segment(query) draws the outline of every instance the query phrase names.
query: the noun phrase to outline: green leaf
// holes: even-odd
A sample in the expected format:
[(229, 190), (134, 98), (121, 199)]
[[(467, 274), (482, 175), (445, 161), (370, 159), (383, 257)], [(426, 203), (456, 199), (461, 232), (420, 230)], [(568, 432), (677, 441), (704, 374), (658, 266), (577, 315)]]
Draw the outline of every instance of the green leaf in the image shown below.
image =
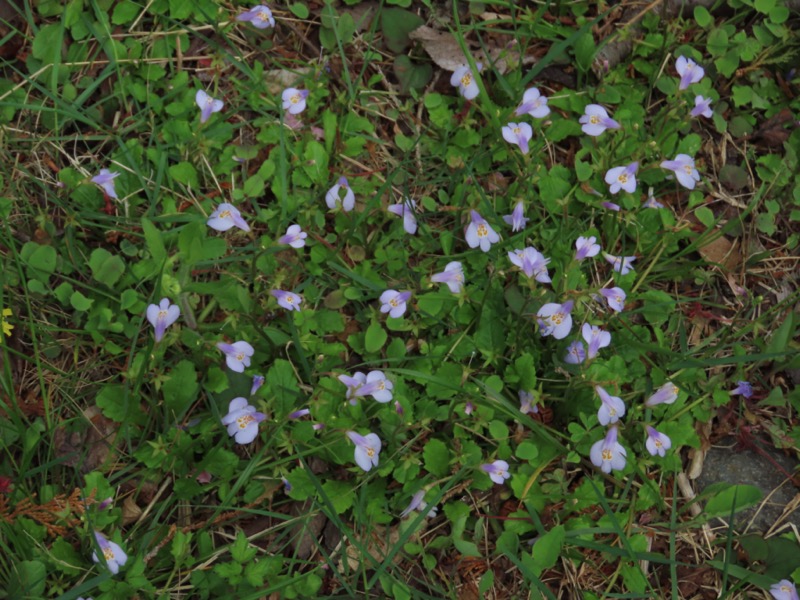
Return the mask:
[(522, 389), (530, 391), (535, 390), (537, 383), (536, 370), (533, 356), (529, 353), (524, 353), (515, 360), (514, 365), (515, 370), (520, 379), (519, 386)]
[(138, 15), (143, 9), (141, 5), (129, 0), (121, 0), (115, 7), (111, 19), (113, 25), (122, 25), (132, 23)]
[(379, 322), (373, 321), (367, 329), (365, 336), (365, 347), (366, 351), (371, 353), (378, 352), (384, 345), (388, 337), (388, 335)]
[(161, 232), (147, 218), (142, 217), (142, 227), (147, 248), (154, 261), (160, 265), (165, 259), (167, 255)]
[(527, 441), (523, 442), (517, 447), (516, 454), (517, 457), (523, 460), (533, 460), (537, 458), (539, 454), (538, 448), (531, 442)]
[(416, 14), (412, 12), (398, 8), (384, 8), (381, 12), (381, 24), (384, 42), (390, 51), (394, 53), (401, 53), (407, 48), (411, 41), (408, 36), (410, 32), (425, 24), (424, 20)]
[(297, 17), (300, 19), (307, 19), (310, 14), (308, 7), (304, 4), (297, 2), (289, 6), (290, 11)]
[(169, 371), (169, 378), (163, 383), (162, 390), (165, 405), (172, 415), (177, 418), (181, 418), (191, 405), (195, 398), (199, 389), (196, 372), (193, 363), (187, 360), (181, 360), (176, 366)]
[(44, 598), (45, 594), (47, 575), (47, 570), (44, 564), (38, 561), (24, 560), (12, 565), (10, 574), (8, 578), (8, 590), (11, 598)]
[(545, 570), (553, 567), (556, 563), (561, 553), (565, 536), (565, 529), (563, 525), (558, 525), (537, 539), (533, 547), (531, 555), (532, 558), (531, 565), (533, 572), (538, 576)]
[(258, 552), (258, 548), (251, 546), (244, 532), (239, 530), (235, 541), (230, 546), (230, 550), (231, 558), (238, 563), (243, 564), (252, 560)]
[(341, 514), (353, 506), (354, 496), (352, 485), (347, 481), (329, 480), (321, 486), (324, 491), (326, 496), (331, 503), (336, 513)]
[(42, 26), (36, 34), (31, 49), (31, 51), (35, 59), (41, 60), (43, 64), (54, 64), (60, 62), (62, 48), (63, 32), (63, 26), (59, 23)]
[(432, 77), (433, 71), (431, 65), (424, 63), (414, 63), (408, 55), (400, 55), (395, 58), (393, 67), (395, 75), (400, 83), (402, 93), (408, 93), (411, 89), (420, 90), (424, 89)]
[(118, 281), (124, 272), (125, 268), (125, 262), (118, 256), (113, 254), (102, 248), (96, 248), (90, 256), (89, 265), (92, 271), (93, 278), (97, 281), (111, 287)]
[(75, 291), (70, 298), (70, 303), (72, 307), (76, 310), (80, 312), (84, 312), (90, 309), (95, 300), (90, 299), (85, 296), (79, 291)]
[(306, 146), (304, 154), (305, 162), (302, 168), (311, 180), (313, 182), (320, 185), (326, 183), (329, 177), (328, 170), (328, 155), (324, 147), (318, 142), (314, 141), (310, 141)]
[(698, 25), (704, 29), (708, 27), (712, 22), (712, 16), (706, 8), (702, 6), (695, 6), (694, 11), (694, 18)]
[(714, 227), (716, 219), (712, 211), (708, 207), (704, 206), (701, 206), (696, 209), (694, 213), (698, 220), (708, 229), (710, 229)]
[(197, 172), (194, 166), (190, 163), (184, 161), (169, 167), (168, 171), (173, 180), (196, 190), (200, 188)]
[(709, 516), (718, 516), (727, 517), (748, 507), (757, 504), (762, 498), (762, 493), (758, 487), (751, 485), (724, 485), (725, 489), (708, 500), (706, 504), (705, 511)]
[(789, 311), (781, 324), (773, 333), (769, 341), (766, 351), (768, 353), (780, 353), (786, 351), (790, 342), (793, 338), (794, 326), (794, 322), (793, 312)]
[(438, 477), (442, 477), (449, 473), (450, 452), (445, 444), (441, 440), (435, 439), (431, 439), (426, 444), (423, 450), (423, 457), (425, 469), (432, 474)]
[(21, 251), (21, 258), (28, 266), (30, 276), (44, 282), (48, 281), (50, 275), (55, 272), (57, 264), (57, 252), (52, 246), (35, 244), (35, 242), (27, 242), (23, 247)]
[(591, 32), (585, 32), (579, 36), (575, 42), (574, 51), (577, 64), (582, 71), (587, 72), (590, 70), (597, 48), (595, 41)]

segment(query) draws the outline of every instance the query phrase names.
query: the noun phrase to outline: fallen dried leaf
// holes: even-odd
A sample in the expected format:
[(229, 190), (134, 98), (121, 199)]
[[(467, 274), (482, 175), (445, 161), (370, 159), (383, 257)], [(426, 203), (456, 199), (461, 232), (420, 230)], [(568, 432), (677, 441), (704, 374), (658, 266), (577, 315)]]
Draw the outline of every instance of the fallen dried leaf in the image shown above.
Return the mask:
[[(451, 72), (468, 63), (457, 39), (452, 33), (444, 31), (438, 31), (426, 26), (422, 26), (409, 33), (409, 38), (419, 42), (435, 63), (441, 68)], [(485, 66), (491, 65), (494, 70), (501, 74), (505, 73), (511, 65), (519, 65), (521, 58), (519, 52), (513, 48), (498, 48), (490, 49), (488, 55), (479, 49), (473, 49), (467, 43), (467, 47), (476, 62), (482, 62)], [(527, 59), (522, 61), (527, 64), (534, 59)]]

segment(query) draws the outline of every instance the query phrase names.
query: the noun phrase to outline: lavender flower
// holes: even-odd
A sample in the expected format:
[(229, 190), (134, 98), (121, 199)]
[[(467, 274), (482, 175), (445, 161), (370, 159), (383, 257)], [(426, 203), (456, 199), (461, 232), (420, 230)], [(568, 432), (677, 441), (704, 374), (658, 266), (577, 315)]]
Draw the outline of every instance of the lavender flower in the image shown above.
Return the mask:
[(612, 266), (613, 270), (618, 272), (622, 275), (626, 275), (633, 269), (632, 262), (636, 260), (636, 256), (616, 256), (603, 252), (604, 257)]
[(699, 82), (704, 77), (704, 69), (690, 59), (681, 56), (676, 59), (676, 70), (681, 79), (680, 78), (679, 90), (683, 90), (689, 87), (690, 84)]
[(602, 106), (594, 104), (588, 104), (585, 109), (585, 114), (578, 120), (582, 125), (582, 131), (586, 134), (595, 137), (599, 136), (607, 129), (618, 129), (621, 127), (618, 122), (610, 118), (607, 112)]
[(417, 222), (415, 217), (416, 205), (415, 201), (406, 197), (403, 202), (389, 206), (387, 210), (392, 213), (403, 218), (403, 225), (406, 232), (413, 235), (417, 232)]
[(467, 401), (465, 404), (464, 411), (467, 416), (469, 416), (473, 413), (474, 409), (474, 406), (471, 401)]
[(541, 95), (536, 86), (528, 89), (524, 92), (522, 102), (515, 112), (516, 117), (527, 113), (531, 117), (540, 119), (545, 117), (550, 113), (550, 109), (547, 105), (548, 101), (546, 97)]
[(298, 249), (305, 246), (305, 240), (307, 237), (307, 233), (302, 231), (301, 227), (297, 224), (293, 224), (288, 227), (285, 235), (281, 236), (278, 240), (278, 244), (287, 244), (294, 248)]
[(232, 205), (228, 203), (221, 203), (213, 213), (209, 217), (207, 221), (207, 225), (216, 231), (225, 232), (234, 226), (246, 232), (250, 232), (250, 227), (242, 217), (240, 211)]
[(150, 304), (146, 311), (146, 315), (147, 319), (155, 329), (155, 343), (160, 342), (165, 332), (166, 328), (173, 324), (180, 316), (180, 308), (176, 305), (171, 305), (169, 299), (163, 298), (158, 305), (154, 304)]
[(247, 400), (242, 397), (237, 397), (230, 401), (228, 413), (222, 418), (221, 422), (227, 429), (229, 436), (234, 437), (236, 443), (244, 445), (252, 442), (258, 434), (258, 424), (267, 418), (265, 414), (257, 411), (254, 406), (248, 404)]
[(458, 294), (461, 292), (464, 282), (464, 278), (463, 269), (461, 263), (457, 261), (453, 261), (447, 264), (443, 272), (437, 273), (431, 276), (431, 281), (437, 283), (445, 283), (453, 294)]
[(746, 398), (750, 398), (753, 394), (753, 390), (751, 384), (746, 381), (737, 381), (737, 387), (729, 392), (730, 395), (741, 395)]
[(343, 375), (338, 376), (338, 380), (347, 386), (346, 398), (354, 407), (357, 403), (357, 393), (360, 388), (366, 384), (366, 374), (357, 370), (353, 376)]
[[(127, 561), (128, 557), (119, 545), (114, 542), (109, 540), (102, 534), (98, 532), (94, 532), (96, 542), (102, 553), (106, 565), (113, 575), (117, 575), (121, 566), (124, 566)], [(97, 553), (93, 551), (92, 556), (92, 560), (96, 563), (100, 563)]]
[(601, 203), (602, 207), (608, 210), (612, 210), (613, 211), (618, 212), (622, 209), (621, 208), (618, 204), (612, 202), (606, 201), (605, 201)]
[(224, 106), (224, 102), (222, 100), (218, 100), (211, 97), (203, 90), (198, 90), (195, 97), (196, 103), (201, 110), (201, 115), (200, 122), (205, 123), (210, 118), (211, 114), (221, 111)]
[(546, 265), (551, 261), (545, 257), (533, 247), (527, 247), (522, 250), (516, 250), (508, 253), (509, 260), (516, 266), (518, 266), (527, 277), (535, 277), (535, 280), (541, 283), (552, 283)]
[[(346, 212), (353, 210), (355, 203), (355, 198), (353, 190), (350, 187), (347, 178), (342, 176), (335, 185), (334, 184), (326, 194), (326, 203), (329, 209), (333, 210), (339, 205), (341, 205), (343, 211)], [(342, 188), (346, 189), (344, 198), (340, 200), (339, 193)]]
[(508, 472), (509, 464), (503, 460), (496, 460), (492, 463), (488, 464), (482, 464), (480, 468), (485, 472), (488, 473), (492, 481), (497, 484), (503, 484), (506, 479), (510, 478), (510, 473)]
[(611, 334), (595, 326), (585, 323), (582, 328), (582, 335), (588, 346), (588, 358), (593, 359), (598, 353), (600, 348), (607, 347), (611, 341)]
[(695, 107), (690, 112), (690, 116), (694, 118), (701, 116), (708, 118), (712, 117), (713, 113), (710, 107), (712, 100), (709, 98), (705, 98), (698, 94), (695, 98)]
[(366, 472), (370, 471), (373, 466), (377, 467), (379, 463), (379, 455), (382, 445), (381, 441), (377, 435), (373, 433), (369, 433), (363, 436), (353, 431), (349, 431), (345, 434), (356, 444), (354, 455), (354, 459), (358, 466)]
[(301, 90), (291, 87), (282, 91), (282, 108), (292, 115), (296, 115), (302, 113), (306, 107), (306, 99), (309, 94), (309, 90)]
[(520, 402), (520, 412), (526, 415), (531, 412), (538, 413), (539, 411), (538, 407), (535, 403), (535, 399), (534, 395), (524, 390), (519, 390), (518, 394)]
[(265, 381), (265, 376), (257, 375), (253, 377), (250, 393), (250, 396), (253, 396), (264, 383)]
[(522, 230), (530, 219), (524, 217), (524, 206), (522, 201), (518, 201), (515, 206), (511, 214), (503, 216), (503, 220), (512, 227), (512, 231), (515, 232)]
[(310, 414), (310, 410), (307, 408), (303, 409), (300, 409), (289, 414), (287, 419), (294, 420), (301, 418)]
[(380, 297), (381, 306), (380, 310), (383, 314), (388, 312), (390, 317), (395, 318), (399, 318), (405, 313), (407, 306), (406, 304), (412, 293), (410, 291), (400, 292), (390, 289), (382, 293)]
[(106, 195), (114, 199), (118, 199), (117, 192), (116, 194), (114, 179), (120, 175), (120, 173), (106, 169), (101, 169), (99, 174), (91, 178), (91, 181), (101, 187)]
[(424, 502), (425, 491), (424, 489), (419, 491), (413, 496), (411, 501), (404, 511), (399, 515), (403, 519), (415, 510), (423, 513), (427, 511), (427, 517), (432, 518), (436, 516), (438, 510), (436, 506), (431, 507)]
[(611, 396), (605, 389), (598, 385), (594, 388), (601, 400), (601, 406), (598, 411), (597, 415), (599, 423), (604, 426), (615, 423), (625, 414), (626, 410), (625, 404), (621, 398), (616, 396)]
[(564, 362), (571, 364), (579, 364), (585, 361), (586, 356), (584, 347), (582, 342), (575, 340), (567, 347), (567, 353), (564, 358)]
[[(479, 88), (472, 73), (468, 65), (463, 65), (456, 69), (452, 75), (450, 81), (451, 85), (458, 88), (460, 94), (467, 100), (473, 100), (479, 93)], [(482, 68), (482, 63), (477, 63), (477, 68), (479, 72)]]
[(277, 299), (279, 306), (290, 311), (301, 311), (300, 305), (302, 302), (302, 297), (295, 293), (277, 289), (273, 289), (269, 293)]
[(511, 144), (518, 145), (523, 154), (527, 154), (529, 150), (529, 142), (533, 134), (531, 126), (526, 123), (508, 123), (507, 126), (502, 127), (502, 135), (505, 140)]
[(610, 308), (617, 312), (623, 312), (626, 299), (626, 293), (619, 286), (606, 289), (606, 288), (600, 290), (600, 294), (605, 298)]
[(225, 354), (227, 366), (233, 371), (242, 373), (246, 367), (250, 367), (250, 357), (254, 355), (254, 349), (250, 344), (244, 341), (239, 341), (232, 344), (221, 342), (216, 344), (217, 348)]
[(488, 252), (492, 244), (499, 241), (500, 237), (482, 217), (476, 210), (470, 210), (471, 220), (466, 230), (465, 235), (466, 240), (470, 248), (480, 247), (483, 252)]
[(647, 208), (654, 208), (656, 209), (665, 207), (664, 205), (656, 200), (653, 194), (653, 188), (649, 186), (648, 191), (648, 196), (643, 206)]
[(673, 171), (678, 182), (683, 186), (690, 190), (694, 189), (696, 182), (700, 181), (700, 177), (699, 173), (696, 169), (694, 159), (685, 154), (678, 154), (674, 160), (668, 160), (660, 163), (661, 168)]
[(671, 441), (669, 437), (650, 426), (646, 426), (648, 436), (645, 445), (649, 453), (653, 456), (659, 455), (659, 456), (664, 457), (666, 453), (671, 447)]
[(370, 395), (379, 403), (387, 403), (392, 400), (393, 396), (392, 390), (393, 388), (393, 383), (387, 379), (384, 373), (377, 370), (369, 372), (366, 376), (364, 385), (354, 391), (353, 395), (357, 397), (362, 397)]
[(669, 381), (667, 381), (653, 394), (645, 401), (645, 406), (652, 407), (661, 404), (670, 404), (674, 403), (678, 396), (679, 388)]
[(774, 600), (800, 600), (796, 587), (791, 581), (784, 579), (775, 584), (770, 587), (770, 594), (773, 596)]
[(235, 20), (241, 22), (251, 22), (253, 26), (259, 29), (274, 27), (275, 23), (271, 10), (265, 5), (260, 5), (254, 7), (247, 11), (238, 15)]
[(617, 441), (617, 426), (613, 425), (608, 431), (605, 438), (594, 443), (590, 451), (590, 456), (591, 462), (605, 473), (610, 473), (612, 469), (617, 470), (621, 470), (625, 467), (626, 461), (626, 451)]
[(540, 332), (543, 337), (551, 335), (556, 339), (562, 339), (568, 335), (571, 329), (572, 321), (571, 312), (574, 302), (570, 300), (562, 304), (552, 303), (548, 303), (541, 307), (537, 313), (537, 321), (540, 328)]
[(633, 193), (636, 188), (636, 181), (635, 174), (638, 169), (638, 162), (634, 162), (625, 166), (615, 167), (608, 170), (605, 176), (605, 181), (610, 187), (610, 193), (614, 194), (618, 193), (621, 188), (629, 193)]
[(600, 253), (601, 248), (600, 245), (596, 243), (597, 240), (595, 236), (585, 237), (580, 236), (575, 243), (576, 248), (575, 261), (581, 261), (588, 257), (593, 257)]

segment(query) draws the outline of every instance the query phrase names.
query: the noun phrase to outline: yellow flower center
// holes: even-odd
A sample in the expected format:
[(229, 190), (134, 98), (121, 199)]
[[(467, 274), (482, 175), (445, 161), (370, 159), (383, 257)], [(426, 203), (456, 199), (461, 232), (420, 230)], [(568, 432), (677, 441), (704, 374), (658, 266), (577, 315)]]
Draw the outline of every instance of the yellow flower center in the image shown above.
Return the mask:
[(239, 429), (245, 429), (248, 425), (257, 420), (253, 416), (248, 414), (237, 419)]
[(244, 353), (238, 353), (235, 355), (235, 359), (240, 362), (243, 361), (244, 357)]
[(114, 560), (115, 556), (113, 550), (109, 547), (103, 549), (103, 554), (106, 561), (107, 562), (113, 560)]
[(566, 316), (562, 313), (556, 313), (551, 316), (551, 321), (556, 325), (560, 325)]
[(373, 448), (369, 447), (367, 447), (366, 450), (368, 457), (371, 458), (374, 456), (375, 452)]
[(477, 228), (477, 233), (478, 237), (484, 237), (488, 236), (488, 229), (484, 224), (480, 224)]
[(294, 300), (293, 296), (289, 295), (287, 295), (286, 297), (285, 295), (285, 299), (289, 304), (293, 304)]
[(290, 97), (290, 100), (292, 104), (297, 104), (299, 101), (300, 103), (301, 98), (299, 94), (295, 94)]
[(611, 461), (613, 456), (611, 451), (606, 449), (604, 451), (603, 449), (601, 456), (604, 461)]
[(600, 121), (600, 117), (596, 115), (591, 115), (589, 120), (590, 124), (598, 124)]
[(470, 72), (469, 74), (469, 72), (462, 76), (462, 77), (460, 81), (462, 86), (466, 87), (470, 85), (472, 81), (472, 77)]
[(613, 417), (614, 416), (617, 414), (616, 410), (612, 408), (610, 409), (609, 410), (609, 415)]
[(519, 127), (516, 127), (512, 129), (512, 131), (515, 135), (519, 135), (521, 130), (520, 129)]
[(258, 11), (257, 16), (257, 17), (263, 21), (269, 21), (270, 16), (267, 12), (262, 10), (263, 11)]
[(678, 394), (679, 390), (676, 385), (672, 385), (672, 393), (676, 395)]
[(165, 319), (167, 316), (167, 311), (165, 310), (160, 310), (158, 313), (158, 319)]
[(397, 308), (399, 304), (397, 298), (390, 299), (389, 304), (393, 307)]
[(463, 281), (463, 277), (461, 274), (457, 274), (454, 276), (454, 280), (458, 282), (462, 282)]
[(628, 178), (627, 174), (625, 173), (623, 173), (618, 176), (618, 180), (621, 184), (625, 184), (627, 182)]
[(694, 166), (686, 164), (688, 165), (684, 165), (683, 168), (684, 170), (687, 175), (691, 175), (693, 171), (693, 167)]
[(230, 218), (231, 216), (231, 212), (228, 210), (224, 210), (219, 214), (219, 218), (226, 219)]
[(660, 448), (662, 447), (662, 443), (659, 439), (655, 439), (654, 442), (654, 446), (655, 444), (656, 448)]
[(384, 381), (380, 381), (378, 385), (378, 390), (384, 390), (385, 388), (385, 383)]

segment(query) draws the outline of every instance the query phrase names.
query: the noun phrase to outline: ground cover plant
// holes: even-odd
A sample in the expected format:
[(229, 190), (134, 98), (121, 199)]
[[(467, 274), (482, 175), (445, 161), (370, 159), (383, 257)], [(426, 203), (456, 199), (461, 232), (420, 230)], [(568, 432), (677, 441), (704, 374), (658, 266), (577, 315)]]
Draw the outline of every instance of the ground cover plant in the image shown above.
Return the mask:
[(736, 515), (764, 499), (754, 485), (721, 483), (699, 490), (693, 483), (708, 447), (732, 435), (738, 447), (795, 457), (800, 446), (797, 286), (800, 207), (796, 6), (779, 0), (634, 4), (411, 1), (250, 4), (171, 0), (43, 0), (1, 10), (0, 55), (2, 318), (0, 394), (0, 598), (774, 598), (795, 598), (800, 575), (800, 538), (786, 522), (769, 534), (747, 535)]

